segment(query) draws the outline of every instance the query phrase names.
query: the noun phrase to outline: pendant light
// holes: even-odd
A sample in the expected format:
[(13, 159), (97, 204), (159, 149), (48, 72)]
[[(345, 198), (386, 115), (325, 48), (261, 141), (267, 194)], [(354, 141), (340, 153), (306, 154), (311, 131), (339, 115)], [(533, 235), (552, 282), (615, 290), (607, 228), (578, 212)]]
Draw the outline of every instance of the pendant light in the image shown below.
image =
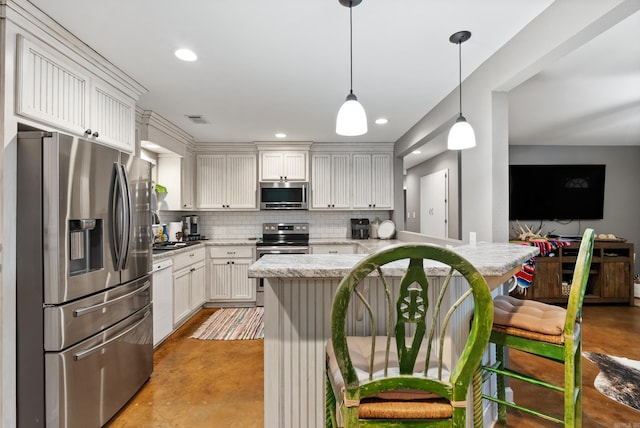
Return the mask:
[(462, 92), (461, 69), (461, 44), (466, 41), (471, 37), (471, 33), (468, 31), (459, 31), (450, 36), (449, 41), (458, 45), (459, 49), (459, 116), (453, 126), (450, 130), (448, 136), (448, 142), (447, 146), (449, 150), (458, 150), (476, 147), (476, 142), (475, 135), (473, 129), (462, 114)]
[(367, 131), (367, 121), (366, 114), (364, 109), (353, 92), (353, 74), (352, 19), (352, 7), (357, 6), (363, 0), (339, 0), (340, 4), (349, 8), (350, 20), (350, 91), (346, 98), (345, 102), (341, 107), (338, 113), (336, 123), (336, 133), (345, 136), (356, 136), (365, 134)]

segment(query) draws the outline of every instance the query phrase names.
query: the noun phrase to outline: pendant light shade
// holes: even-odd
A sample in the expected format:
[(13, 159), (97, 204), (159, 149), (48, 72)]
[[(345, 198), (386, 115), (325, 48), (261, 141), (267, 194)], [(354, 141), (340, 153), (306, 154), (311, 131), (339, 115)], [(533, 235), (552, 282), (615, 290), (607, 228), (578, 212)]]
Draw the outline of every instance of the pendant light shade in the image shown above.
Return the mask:
[(336, 133), (345, 136), (356, 136), (365, 134), (367, 131), (367, 120), (365, 111), (362, 105), (358, 101), (356, 96), (351, 92), (346, 98), (346, 100), (339, 110), (336, 123)]
[(475, 147), (476, 143), (475, 136), (472, 126), (467, 122), (464, 116), (460, 115), (450, 130), (448, 136), (448, 142), (447, 146), (449, 150), (460, 150)]
[(344, 136), (356, 136), (365, 134), (367, 131), (367, 122), (366, 113), (364, 109), (353, 92), (353, 74), (352, 19), (352, 7), (360, 4), (361, 0), (339, 0), (340, 4), (349, 8), (350, 16), (350, 90), (344, 103), (339, 110), (336, 122), (336, 134)]
[(462, 113), (462, 92), (461, 69), (461, 44), (471, 37), (471, 33), (468, 31), (459, 31), (449, 37), (450, 42), (457, 44), (459, 49), (459, 116), (455, 123), (450, 130), (448, 136), (448, 141), (447, 146), (449, 150), (460, 150), (475, 147), (476, 143), (475, 134), (471, 125), (466, 120)]

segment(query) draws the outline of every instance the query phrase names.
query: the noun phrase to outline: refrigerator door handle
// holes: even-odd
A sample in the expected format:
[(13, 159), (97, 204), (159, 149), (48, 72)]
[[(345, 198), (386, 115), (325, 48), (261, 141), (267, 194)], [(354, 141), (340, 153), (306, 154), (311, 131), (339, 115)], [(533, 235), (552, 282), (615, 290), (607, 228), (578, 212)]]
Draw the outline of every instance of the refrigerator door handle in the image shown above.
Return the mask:
[(120, 243), (118, 234), (119, 228), (119, 222), (117, 217), (118, 213), (119, 197), (119, 169), (116, 162), (114, 163), (111, 184), (109, 208), (110, 236), (110, 247), (114, 266), (114, 270), (119, 271), (120, 259)]
[(124, 224), (122, 249), (121, 253), (122, 257), (121, 270), (127, 267), (131, 239), (133, 220), (133, 211), (131, 193), (129, 180), (125, 165), (119, 164), (124, 186), (122, 189), (123, 212)]
[(114, 342), (118, 340), (130, 332), (134, 330), (141, 324), (151, 315), (151, 311), (147, 310), (143, 317), (133, 325), (128, 328), (124, 331), (104, 342), (100, 344), (84, 350), (78, 352), (74, 354), (74, 360), (77, 361), (87, 357)]
[(114, 299), (99, 304), (77, 309), (73, 311), (73, 317), (79, 317), (98, 310), (127, 299), (134, 295), (142, 292), (146, 290), (151, 286), (151, 282), (146, 282), (144, 286), (124, 295), (118, 297)]
[(127, 219), (126, 214), (127, 204), (125, 198), (125, 183), (120, 163), (114, 163), (113, 188), (111, 203), (111, 208), (112, 252), (114, 260), (115, 270), (120, 272), (124, 265), (124, 252), (126, 236), (126, 223)]

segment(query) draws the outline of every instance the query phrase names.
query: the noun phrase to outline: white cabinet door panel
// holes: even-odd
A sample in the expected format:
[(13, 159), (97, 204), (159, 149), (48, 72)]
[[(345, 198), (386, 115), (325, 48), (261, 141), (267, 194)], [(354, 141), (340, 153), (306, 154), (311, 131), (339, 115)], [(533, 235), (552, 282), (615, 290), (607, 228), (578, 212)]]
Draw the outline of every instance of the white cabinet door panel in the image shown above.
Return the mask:
[(337, 208), (346, 209), (350, 208), (351, 204), (350, 154), (314, 154), (312, 157), (312, 208), (317, 209), (333, 209)]
[(333, 208), (341, 208), (346, 209), (351, 207), (351, 188), (352, 186), (350, 174), (350, 155), (343, 154), (345, 155), (332, 155), (332, 167), (331, 171), (332, 183), (332, 202)]
[(188, 315), (191, 309), (190, 286), (190, 273), (189, 269), (184, 269), (184, 270), (174, 273), (174, 303), (173, 316), (174, 326), (182, 321), (184, 317)]
[(311, 182), (312, 192), (312, 208), (330, 208), (332, 203), (331, 170), (331, 155), (327, 154), (316, 154), (312, 156), (312, 178)]
[(307, 181), (307, 153), (293, 153), (284, 153), (283, 157), (284, 171), (284, 175), (286, 180), (291, 181)]
[(228, 155), (226, 167), (228, 172), (227, 177), (227, 205), (231, 208), (257, 208), (257, 203), (256, 194), (257, 189), (256, 170), (256, 159), (255, 155), (240, 155)]
[(214, 259), (209, 262), (211, 277), (209, 284), (209, 299), (214, 300), (226, 300), (231, 298), (231, 286), (232, 282), (231, 271), (229, 268), (229, 259)]
[(372, 185), (371, 180), (371, 156), (364, 154), (354, 154), (352, 162), (353, 162), (353, 208), (370, 208), (371, 204)]
[(17, 113), (22, 115), (53, 124), (77, 134), (83, 134), (88, 127), (89, 83), (88, 77), (77, 71), (72, 67), (64, 63), (50, 52), (18, 35), (18, 54)]
[(206, 300), (205, 279), (205, 267), (204, 262), (197, 264), (191, 272), (190, 278), (191, 282), (191, 292), (190, 309), (192, 310), (201, 307)]
[(248, 271), (249, 267), (252, 263), (252, 259), (234, 259), (231, 264), (232, 292), (232, 298), (235, 300), (255, 300), (256, 296), (256, 292), (255, 279), (250, 279), (248, 276)]
[(294, 152), (267, 151), (260, 154), (260, 181), (308, 181), (308, 156), (307, 152)]
[(114, 89), (97, 84), (92, 85), (91, 104), (91, 120), (90, 125), (93, 131), (92, 136), (99, 140), (112, 146), (116, 146), (129, 151), (133, 151), (135, 147), (135, 102), (134, 100), (119, 93)]
[(376, 154), (372, 156), (372, 203), (375, 208), (390, 209), (392, 206), (392, 156), (389, 154)]
[(222, 208), (225, 203), (226, 195), (226, 155), (197, 155), (197, 207), (200, 208)]

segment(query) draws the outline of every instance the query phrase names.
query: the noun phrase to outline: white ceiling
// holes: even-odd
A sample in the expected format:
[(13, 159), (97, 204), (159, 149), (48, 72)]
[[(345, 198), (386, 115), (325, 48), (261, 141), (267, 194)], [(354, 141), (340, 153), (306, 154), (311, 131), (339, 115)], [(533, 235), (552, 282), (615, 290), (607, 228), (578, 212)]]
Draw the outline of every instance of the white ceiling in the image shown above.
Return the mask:
[[(86, 0), (79, 7), (77, 0), (29, 0), (149, 90), (137, 104), (168, 119), (201, 142), (234, 142), (275, 141), (275, 132), (287, 133), (286, 141), (347, 142), (394, 142), (458, 85), (458, 48), (447, 40), (451, 34), (462, 29), (472, 31), (472, 38), (462, 45), (462, 79), (482, 63), (552, 2), (552, 0), (393, 0), (366, 0), (353, 9), (354, 91), (368, 113), (369, 133), (359, 137), (342, 137), (335, 134), (335, 117), (349, 90), (349, 11), (336, 0), (287, 1), (283, 0), (191, 0), (179, 3), (166, 0)], [(592, 125), (603, 121), (610, 125), (605, 134), (590, 132), (593, 143), (640, 144), (638, 124), (640, 65), (640, 44), (613, 32), (640, 28), (638, 13), (594, 41), (596, 57), (587, 45), (515, 90), (510, 94), (510, 133), (513, 144), (573, 144), (559, 124), (568, 122), (574, 129), (583, 126), (580, 118), (587, 117)], [(195, 63), (180, 62), (173, 55), (174, 49), (188, 46), (200, 57)], [(625, 110), (635, 114), (635, 122), (628, 122), (617, 139)], [(185, 115), (203, 115), (208, 124), (193, 124)], [(586, 97), (585, 85), (598, 89), (594, 97)], [(384, 127), (372, 123), (381, 116), (390, 120)], [(583, 145), (588, 137), (574, 131)]]

